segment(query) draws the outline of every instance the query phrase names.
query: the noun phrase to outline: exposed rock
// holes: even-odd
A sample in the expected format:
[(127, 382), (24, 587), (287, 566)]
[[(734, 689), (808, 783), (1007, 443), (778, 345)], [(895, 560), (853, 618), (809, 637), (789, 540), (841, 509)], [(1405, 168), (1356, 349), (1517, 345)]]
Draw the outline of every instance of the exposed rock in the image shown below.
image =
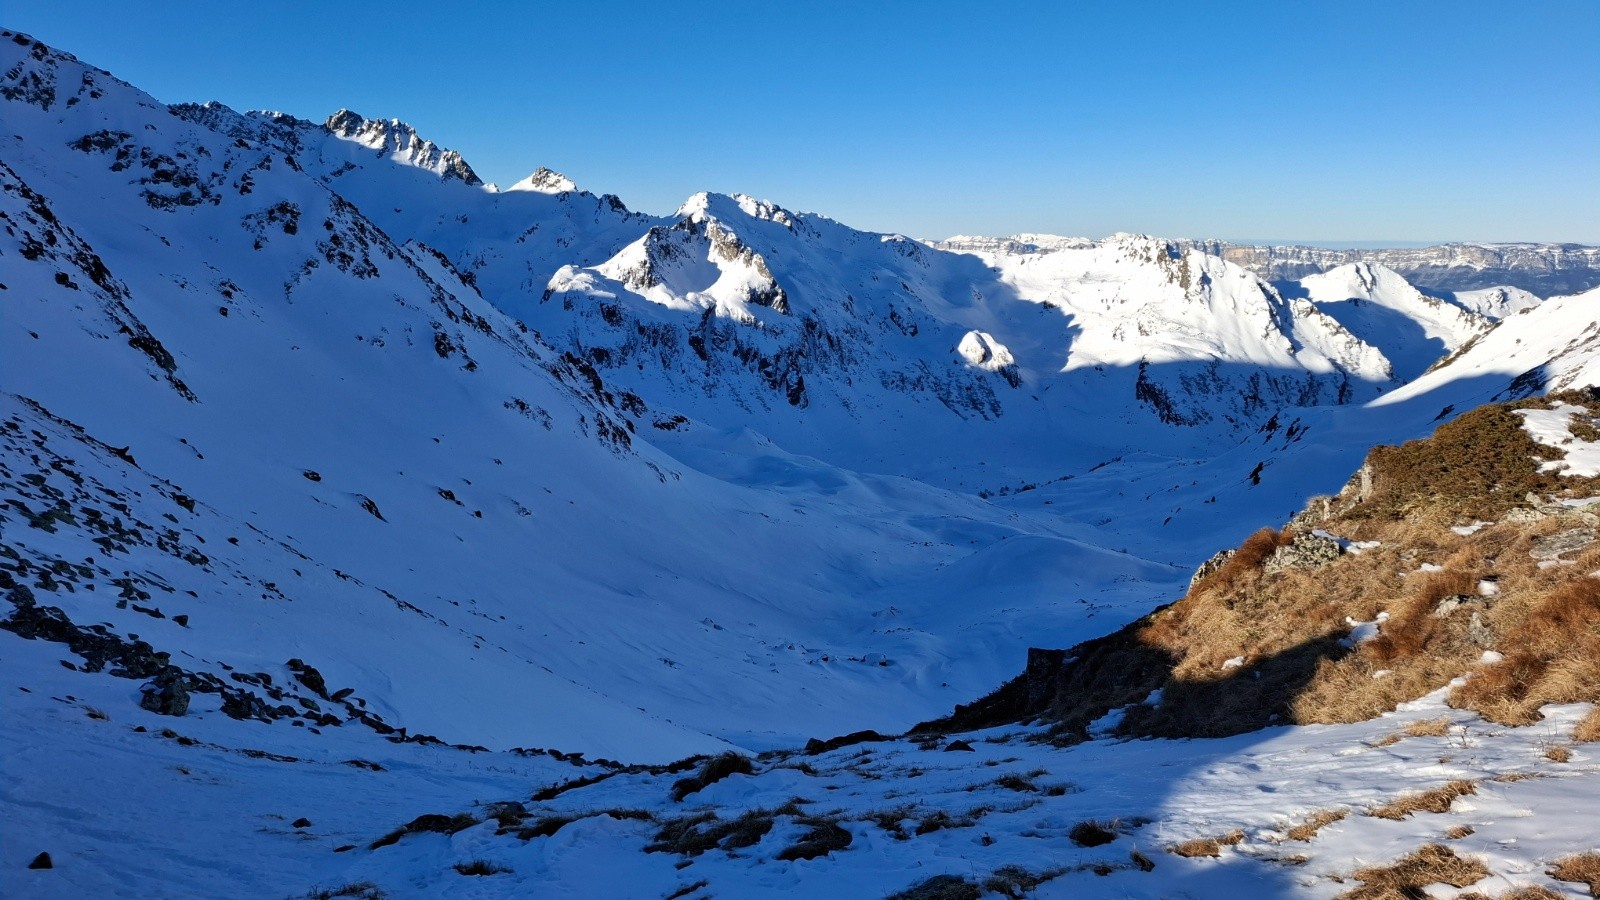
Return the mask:
[(1493, 646), (1495, 637), (1493, 630), (1484, 622), (1479, 611), (1474, 610), (1471, 615), (1468, 625), (1467, 636), (1470, 641), (1477, 646), (1487, 648)]
[(182, 670), (169, 666), (160, 673), (150, 682), (141, 688), (142, 696), (140, 702), (142, 708), (158, 714), (172, 716), (184, 716), (189, 708), (190, 697)]
[(806, 755), (814, 755), (851, 745), (867, 742), (886, 741), (887, 737), (873, 730), (863, 730), (825, 740), (821, 740), (814, 738), (808, 740), (803, 751)]
[(1596, 541), (1596, 533), (1594, 529), (1585, 527), (1569, 529), (1556, 534), (1534, 540), (1530, 555), (1537, 560), (1559, 560), (1564, 556), (1586, 548)]
[(28, 865), (28, 869), (53, 869), (53, 860), (48, 852), (40, 852)]
[(951, 742), (943, 748), (944, 752), (976, 752), (971, 744), (964, 740), (956, 740)]
[(319, 696), (328, 699), (328, 694), (325, 680), (318, 670), (298, 658), (292, 658), (285, 664), (298, 681)]
[(1227, 548), (1216, 553), (1197, 568), (1189, 583), (1190, 591), (1200, 582), (1221, 568), (1237, 551), (1233, 548)]
[(1486, 602), (1483, 597), (1464, 594), (1455, 594), (1444, 598), (1438, 602), (1432, 616), (1439, 619), (1447, 618), (1458, 610), (1465, 606), (1471, 606), (1481, 609)]
[(1303, 534), (1296, 537), (1290, 545), (1278, 548), (1264, 563), (1263, 570), (1269, 574), (1288, 568), (1315, 568), (1337, 559), (1344, 551), (1340, 544), (1335, 540), (1313, 534)]

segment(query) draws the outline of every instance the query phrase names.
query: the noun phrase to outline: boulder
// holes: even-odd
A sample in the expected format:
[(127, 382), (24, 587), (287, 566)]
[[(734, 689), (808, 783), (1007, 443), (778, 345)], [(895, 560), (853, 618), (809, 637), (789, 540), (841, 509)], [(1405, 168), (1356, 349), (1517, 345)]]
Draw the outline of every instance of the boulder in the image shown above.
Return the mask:
[(141, 687), (140, 707), (158, 714), (172, 716), (182, 716), (186, 714), (190, 703), (189, 693), (182, 670), (173, 666), (169, 666), (156, 675), (151, 681)]

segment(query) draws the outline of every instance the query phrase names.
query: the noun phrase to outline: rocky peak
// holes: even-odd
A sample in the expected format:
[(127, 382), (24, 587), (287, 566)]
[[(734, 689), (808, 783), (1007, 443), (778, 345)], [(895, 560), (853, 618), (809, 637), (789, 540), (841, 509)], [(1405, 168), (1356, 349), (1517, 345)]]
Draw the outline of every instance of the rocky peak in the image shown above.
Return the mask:
[(549, 194), (556, 194), (578, 190), (577, 185), (569, 177), (542, 166), (528, 176), (512, 185), (508, 190), (513, 191), (530, 191)]
[(326, 120), (325, 127), (335, 136), (374, 149), (403, 163), (434, 172), (446, 180), (456, 179), (473, 186), (481, 185), (482, 181), (457, 151), (442, 149), (432, 142), (421, 138), (413, 127), (396, 119), (381, 120), (367, 119), (349, 109), (341, 109)]

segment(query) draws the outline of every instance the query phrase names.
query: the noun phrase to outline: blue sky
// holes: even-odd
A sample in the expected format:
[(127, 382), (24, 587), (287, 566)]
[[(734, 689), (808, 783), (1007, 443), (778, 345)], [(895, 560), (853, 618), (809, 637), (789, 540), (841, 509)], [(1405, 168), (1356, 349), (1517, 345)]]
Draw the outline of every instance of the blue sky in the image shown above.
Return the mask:
[(1323, 241), (1554, 240), (1600, 243), (1600, 4), (1596, 0), (1189, 3), (706, 2), (698, 3), (129, 2), (6, 0), (0, 18), (169, 101), (215, 99), (237, 108), (271, 108), (319, 120), (340, 107), (411, 122), (428, 138), (461, 151), (484, 178), (507, 185), (542, 164), (566, 173), (586, 189), (619, 194), (631, 207), (664, 214), (696, 190), (749, 193), (861, 227), (928, 237), (1034, 231), (1097, 236), (1120, 230), (1179, 236)]

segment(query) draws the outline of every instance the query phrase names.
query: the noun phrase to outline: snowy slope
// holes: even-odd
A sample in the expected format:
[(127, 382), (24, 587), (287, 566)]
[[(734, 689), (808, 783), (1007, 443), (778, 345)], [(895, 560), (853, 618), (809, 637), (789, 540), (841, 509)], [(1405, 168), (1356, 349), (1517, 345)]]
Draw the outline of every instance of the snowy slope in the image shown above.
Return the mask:
[(1457, 305), (1423, 294), (1391, 269), (1369, 263), (1353, 263), (1299, 280), (1295, 293), (1305, 297), (1363, 341), (1381, 349), (1400, 379), (1408, 382), (1444, 356), (1486, 331), (1490, 323), (1482, 316)]
[(1508, 286), (1498, 286), (1484, 289), (1441, 292), (1439, 296), (1493, 321), (1498, 321), (1511, 315), (1537, 306), (1541, 301), (1539, 297), (1525, 290)]
[[(896, 732), (982, 694), (1015, 672), (1029, 646), (1065, 646), (1110, 631), (1178, 594), (1199, 560), (1344, 480), (1368, 445), (1423, 432), (1442, 407), (1487, 394), (1594, 382), (1594, 295), (1558, 298), (1505, 321), (1405, 388), (1390, 335), (1364, 340), (1306, 297), (1290, 297), (1235, 264), (1157, 238), (1053, 239), (1038, 235), (950, 252), (738, 195), (698, 194), (670, 217), (643, 216), (543, 169), (504, 192), (479, 183), (466, 161), (402, 124), (341, 112), (323, 124), (208, 105), (170, 107), (69, 56), (7, 31), (0, 41), (0, 531), (8, 632), (0, 635), (0, 762), (39, 778), (8, 782), (0, 803), (42, 846), (5, 841), (3, 892), (61, 897), (113, 892), (280, 896), (370, 878), (396, 896), (519, 889), (583, 895), (598, 877), (665, 893), (696, 880), (669, 855), (635, 854), (648, 829), (635, 818), (591, 817), (554, 837), (516, 843), (513, 887), (456, 876), (450, 863), (504, 852), (489, 828), (364, 849), (416, 815), (518, 796), (567, 776), (618, 772), (611, 787), (567, 798), (590, 813), (615, 800), (662, 815), (672, 773), (572, 765), (523, 746), (647, 763), (725, 749), (766, 750), (866, 727)], [(987, 858), (970, 828), (882, 852), (894, 864), (869, 877), (861, 857), (772, 865), (766, 853), (708, 865), (727, 892), (764, 894), (825, 882), (879, 893), (904, 887), (930, 858), (985, 873), (1082, 816), (1151, 815), (1163, 804), (1160, 784), (1141, 796), (1003, 813), (1007, 836)], [(972, 765), (898, 746), (880, 781), (839, 768), (831, 792), (862, 813), (940, 762), (939, 791), (964, 803)], [(1171, 788), (1177, 808), (1213, 809), (1254, 765), (1247, 742), (1220, 748), (1208, 788)], [(779, 803), (814, 783), (769, 770), (716, 787), (708, 803)], [(1101, 742), (1064, 761), (1041, 746), (1006, 748), (1042, 766), (1122, 772), (1122, 747)], [(179, 718), (140, 709), (141, 684), (171, 675), (190, 685), (191, 709)], [(1392, 307), (1419, 330), (1450, 324), (1408, 294)], [(22, 869), (34, 851), (55, 848), (67, 862), (53, 876)], [(1156, 893), (1205, 871), (1163, 858)], [(1192, 746), (1152, 749), (1162, 765), (1202, 768)], [(1271, 758), (1303, 757), (1321, 738), (1289, 736)], [(1357, 849), (1318, 857), (1328, 871), (1348, 869)], [(990, 785), (972, 804), (1008, 801), (1013, 789)], [(1264, 808), (1250, 807), (1236, 823), (1265, 828)], [(154, 809), (165, 828), (128, 831)]]
[(1505, 318), (1493, 330), (1471, 342), (1434, 369), (1387, 397), (1386, 402), (1397, 403), (1420, 397), (1442, 397), (1456, 409), (1464, 410), (1480, 403), (1600, 384), (1600, 288), (1576, 295), (1554, 298)]
[[(1067, 640), (1101, 624), (1080, 615), (1082, 597), (1106, 601), (1129, 617), (1182, 570), (1099, 549), (1076, 529), (905, 480), (847, 473), (737, 432), (707, 433), (686, 451), (712, 478), (651, 447), (637, 401), (570, 352), (548, 346), (488, 304), (439, 257), (418, 243), (398, 244), (355, 206), (265, 145), (204, 129), (66, 56), (6, 40), (7, 120), (28, 139), (4, 138), (7, 313), (0, 354), (19, 429), (56, 417), (138, 461), (132, 474), (104, 449), (93, 457), (109, 490), (131, 504), (136, 474), (196, 500), (194, 530), (212, 543), (251, 528), (305, 556), (225, 550), (248, 584), (272, 582), (297, 605), (292, 616), (206, 588), (211, 575), (168, 553), (140, 566), (180, 592), (193, 624), (162, 636), (167, 651), (268, 672), (294, 657), (336, 671), (398, 726), (469, 744), (550, 746), (627, 759), (667, 759), (729, 739), (757, 745), (868, 725), (903, 727), (995, 682), (1039, 632)], [(1026, 565), (1067, 577), (1017, 594), (981, 577), (1011, 560), (1016, 537)], [(61, 545), (92, 538), (81, 519), (59, 540), (8, 525), (8, 540), (32, 553), (65, 556)], [(10, 496), (38, 513), (44, 500), (28, 478), (54, 479), (18, 447)], [(924, 580), (960, 561), (974, 573), (917, 596), (870, 599), (885, 586)], [(358, 630), (384, 639), (350, 641), (346, 610), (377, 606), (386, 624)], [(483, 190), (384, 162), (437, 188), (477, 197)], [(250, 636), (249, 662), (229, 658), (215, 635)], [(317, 608), (328, 625), (304, 632), (298, 624)], [(1005, 593), (1007, 607), (968, 601)], [(140, 518), (188, 514), (161, 506)], [(112, 620), (137, 630), (136, 612)]]

